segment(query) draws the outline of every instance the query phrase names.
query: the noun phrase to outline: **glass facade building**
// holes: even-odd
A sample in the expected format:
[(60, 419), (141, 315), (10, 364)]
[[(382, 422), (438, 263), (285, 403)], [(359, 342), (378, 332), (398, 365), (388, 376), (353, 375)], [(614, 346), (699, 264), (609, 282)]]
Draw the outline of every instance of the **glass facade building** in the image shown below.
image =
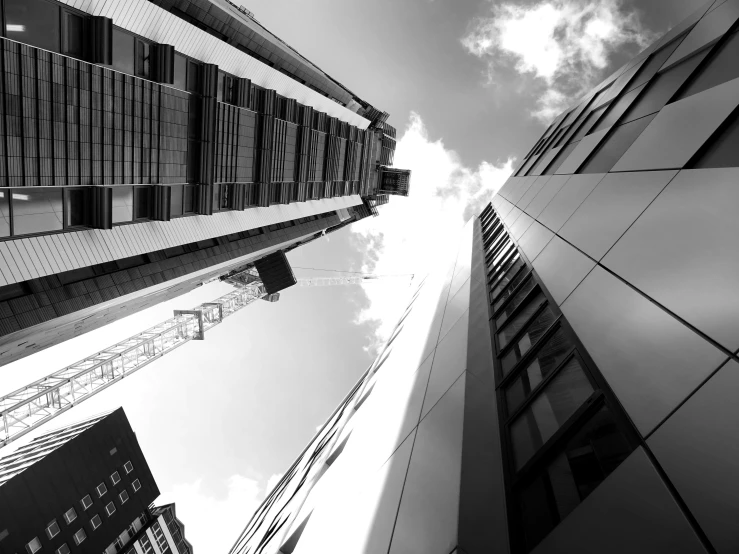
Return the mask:
[(3, 0), (0, 9), (0, 364), (7, 363), (189, 290), (231, 269), (376, 213), (375, 207), (388, 199), (378, 191), (379, 168), (392, 164), (396, 132), (387, 122), (388, 114), (368, 104), (264, 28), (252, 15), (223, 0), (59, 0)]
[(440, 257), (440, 267), (415, 285), (406, 309), (382, 352), (248, 523), (231, 554), (264, 552), (451, 553), (734, 553), (739, 547), (734, 521), (739, 514), (736, 389), (739, 385), (739, 310), (736, 206), (739, 195), (739, 1), (711, 0), (556, 118), (491, 202), (463, 229), (454, 251)]

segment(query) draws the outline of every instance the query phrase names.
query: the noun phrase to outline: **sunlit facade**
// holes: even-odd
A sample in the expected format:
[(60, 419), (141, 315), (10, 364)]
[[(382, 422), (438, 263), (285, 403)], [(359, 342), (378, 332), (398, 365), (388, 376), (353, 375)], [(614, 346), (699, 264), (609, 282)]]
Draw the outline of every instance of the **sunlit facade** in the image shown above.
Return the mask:
[(739, 385), (739, 295), (736, 291), (739, 177), (739, 2), (711, 0), (556, 118), (492, 201), (465, 226), (453, 253), (439, 253), (440, 267), (413, 287), (408, 306), (379, 357), (250, 520), (231, 553), (514, 554), (731, 553), (739, 550), (739, 465), (736, 453), (738, 417), (735, 398)]

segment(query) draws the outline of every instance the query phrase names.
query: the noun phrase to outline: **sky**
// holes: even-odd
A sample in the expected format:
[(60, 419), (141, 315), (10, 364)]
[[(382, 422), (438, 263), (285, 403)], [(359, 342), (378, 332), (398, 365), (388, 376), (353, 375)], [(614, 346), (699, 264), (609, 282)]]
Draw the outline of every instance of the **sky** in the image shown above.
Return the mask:
[[(363, 271), (386, 275), (422, 273), (452, 234), (487, 204), (553, 117), (700, 5), (703, 0), (508, 0), (251, 0), (241, 0), (261, 23), (363, 99), (391, 114), (389, 122), (399, 130), (394, 166), (413, 170), (410, 198), (393, 197), (376, 218), (369, 218), (288, 254), (297, 276), (332, 275), (326, 270)], [(204, 342), (190, 342), (56, 419), (50, 429), (123, 405), (162, 494), (157, 503), (174, 502), (196, 552), (226, 553), (257, 506), (372, 361), (374, 353), (396, 321), (410, 281), (399, 276), (372, 285), (287, 289), (278, 303), (256, 302), (208, 332)], [(217, 282), (0, 369), (0, 393), (6, 393), (172, 316), (173, 309), (187, 309), (228, 292), (230, 286)]]

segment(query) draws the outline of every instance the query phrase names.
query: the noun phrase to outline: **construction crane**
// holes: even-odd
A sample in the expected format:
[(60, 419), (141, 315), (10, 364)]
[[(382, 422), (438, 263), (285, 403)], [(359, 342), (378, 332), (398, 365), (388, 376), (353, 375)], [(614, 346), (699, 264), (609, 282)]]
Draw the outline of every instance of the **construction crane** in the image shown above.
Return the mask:
[[(221, 278), (235, 287), (233, 291), (210, 302), (201, 304), (190, 310), (176, 310), (172, 318), (83, 359), (0, 398), (0, 414), (3, 418), (0, 433), (0, 448), (32, 431), (103, 390), (191, 340), (204, 340), (206, 331), (221, 323), (224, 319), (259, 299), (275, 302), (279, 297), (279, 293), (269, 295), (256, 270), (250, 268)], [(296, 285), (303, 287), (363, 284), (389, 278), (406, 277), (414, 275), (380, 275), (365, 274), (349, 277), (325, 277), (298, 279)]]

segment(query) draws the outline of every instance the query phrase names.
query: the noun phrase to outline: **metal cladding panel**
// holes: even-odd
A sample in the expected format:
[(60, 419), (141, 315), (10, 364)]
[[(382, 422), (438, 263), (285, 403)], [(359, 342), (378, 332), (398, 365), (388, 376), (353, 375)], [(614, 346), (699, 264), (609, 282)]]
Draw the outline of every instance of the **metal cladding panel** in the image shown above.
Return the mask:
[(266, 290), (270, 294), (276, 293), (289, 287), (295, 285), (297, 281), (284, 252), (279, 251), (255, 261), (255, 266), (264, 285)]
[(114, 24), (159, 43), (174, 45), (176, 50), (203, 62), (217, 64), (222, 70), (237, 76), (251, 79), (254, 84), (275, 90), (280, 94), (316, 108), (362, 129), (366, 129), (371, 122), (352, 111), (219, 39), (146, 0), (128, 0), (124, 2), (115, 2), (107, 0), (62, 0), (63, 3), (90, 14), (112, 18)]

